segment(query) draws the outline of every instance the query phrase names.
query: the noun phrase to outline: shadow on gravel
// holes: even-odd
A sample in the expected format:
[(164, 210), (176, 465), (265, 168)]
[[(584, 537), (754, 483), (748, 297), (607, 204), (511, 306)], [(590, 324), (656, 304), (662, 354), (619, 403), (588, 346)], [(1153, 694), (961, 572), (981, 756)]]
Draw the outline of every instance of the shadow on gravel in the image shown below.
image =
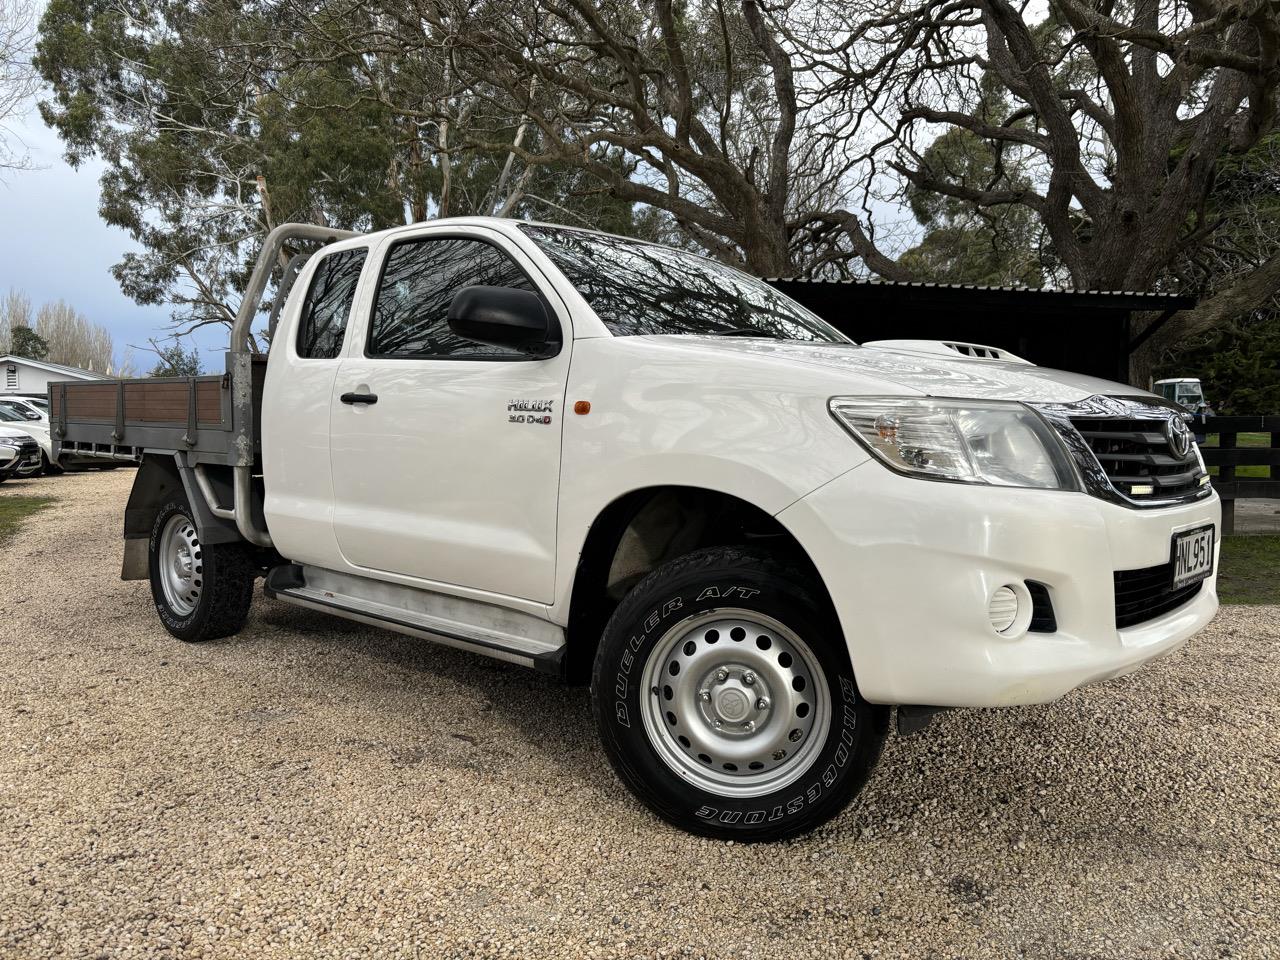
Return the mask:
[[(951, 839), (961, 846), (993, 833), (1014, 848), (1026, 837), (1052, 835), (1060, 840), (1114, 842), (1118, 834), (1150, 832), (1150, 823), (1169, 823), (1182, 844), (1194, 844), (1187, 791), (1214, 787), (1187, 769), (1175, 746), (1158, 738), (1160, 721), (1134, 681), (1120, 680), (1077, 692), (1054, 705), (941, 713), (927, 729), (906, 738), (890, 734), (880, 762), (862, 796), (826, 830), (893, 831), (920, 818), (922, 811), (951, 822)], [(294, 666), (317, 671), (316, 682), (343, 684), (343, 693), (403, 728), (403, 706), (385, 695), (392, 684), (422, 687), (415, 705), (423, 720), (423, 736), (449, 736), (494, 754), (496, 771), (526, 754), (549, 762), (562, 775), (615, 802), (634, 802), (610, 774), (596, 735), (588, 692), (509, 664), (283, 604), (258, 599), (251, 624), (232, 644), (275, 645), (325, 652), (326, 657), (300, 656)], [(468, 707), (461, 715), (430, 702), (430, 692), (441, 685), (460, 691)], [(1134, 728), (1145, 730), (1142, 780), (1116, 774), (1134, 764)], [(390, 745), (392, 763), (432, 761), (414, 744)], [(1089, 808), (1114, 811), (1103, 835)], [(962, 888), (961, 899), (978, 895)]]
[[(429, 685), (442, 684), (464, 689), (476, 703), (471, 714), (440, 713), (428, 702), (423, 708), (431, 733), (454, 731), (466, 721), (514, 734), (523, 749), (554, 763), (566, 777), (603, 787), (609, 794), (626, 795), (612, 780), (600, 785), (603, 757), (597, 740), (587, 687), (569, 686), (553, 678), (497, 660), (259, 597), (255, 600), (254, 617), (241, 635), (226, 642), (241, 643), (257, 634), (260, 642), (322, 650), (349, 661), (350, 669), (343, 678), (325, 681), (347, 684), (346, 695), (366, 697), (368, 710), (379, 710), (386, 701), (378, 687), (398, 672), (417, 678), (426, 702)], [(472, 744), (484, 738), (454, 732), (449, 735)], [(391, 673), (363, 668), (370, 660)]]

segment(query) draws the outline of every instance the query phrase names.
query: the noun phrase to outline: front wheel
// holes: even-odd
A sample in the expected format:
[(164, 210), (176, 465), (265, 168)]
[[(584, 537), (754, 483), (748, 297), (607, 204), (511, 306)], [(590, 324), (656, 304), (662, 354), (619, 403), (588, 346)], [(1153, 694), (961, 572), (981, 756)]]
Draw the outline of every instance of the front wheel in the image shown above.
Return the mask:
[(249, 547), (242, 543), (208, 545), (201, 541), (190, 509), (185, 502), (172, 501), (161, 508), (155, 519), (149, 543), (150, 586), (156, 611), (168, 632), (179, 639), (190, 642), (210, 640), (233, 635), (241, 629), (248, 615), (257, 571)]
[(666, 564), (646, 577), (623, 601), (605, 629), (595, 663), (592, 695), (603, 744), (617, 773), (637, 797), (662, 818), (693, 833), (743, 841), (779, 840), (809, 831), (839, 813), (864, 784), (879, 755), (887, 729), (888, 709), (866, 703), (859, 695), (841, 632), (831, 609), (806, 582), (806, 576), (759, 551), (724, 546), (701, 550)]

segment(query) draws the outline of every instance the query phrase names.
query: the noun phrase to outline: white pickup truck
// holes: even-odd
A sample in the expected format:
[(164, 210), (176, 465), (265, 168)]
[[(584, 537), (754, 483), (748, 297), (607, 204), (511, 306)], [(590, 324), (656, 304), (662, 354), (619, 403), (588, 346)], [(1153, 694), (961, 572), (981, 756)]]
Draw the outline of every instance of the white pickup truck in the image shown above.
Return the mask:
[[(1169, 402), (1131, 387), (1037, 367), (995, 348), (928, 341), (858, 345), (760, 280), (689, 253), (595, 232), (491, 219), (451, 219), (361, 236), (290, 224), (270, 235), (235, 328), (225, 377), (53, 386), (49, 398), (62, 452), (143, 461), (126, 512), (125, 578), (149, 578), (156, 611), (171, 634), (193, 642), (240, 631), (260, 575), (270, 597), (590, 683), (600, 737), (619, 778), (654, 812), (680, 827), (714, 837), (767, 841), (800, 834), (836, 815), (867, 781), (897, 705), (899, 730), (917, 727), (936, 708), (1045, 704), (1091, 682), (1124, 674), (1178, 647), (1214, 616), (1219, 502), (1185, 421)], [(247, 333), (284, 244), (310, 239), (324, 245), (292, 263), (275, 304), (269, 357), (253, 355)]]

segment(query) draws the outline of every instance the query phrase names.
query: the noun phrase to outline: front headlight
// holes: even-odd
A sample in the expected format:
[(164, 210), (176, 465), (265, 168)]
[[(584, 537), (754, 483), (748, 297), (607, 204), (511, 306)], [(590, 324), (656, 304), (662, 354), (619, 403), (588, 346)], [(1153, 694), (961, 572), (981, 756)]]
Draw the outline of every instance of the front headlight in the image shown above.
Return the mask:
[(879, 460), (898, 472), (928, 479), (1007, 486), (1055, 489), (1076, 489), (1076, 479), (1066, 452), (1058, 438), (1040, 417), (1023, 405), (1015, 402), (920, 399), (835, 397), (828, 404), (835, 418)]

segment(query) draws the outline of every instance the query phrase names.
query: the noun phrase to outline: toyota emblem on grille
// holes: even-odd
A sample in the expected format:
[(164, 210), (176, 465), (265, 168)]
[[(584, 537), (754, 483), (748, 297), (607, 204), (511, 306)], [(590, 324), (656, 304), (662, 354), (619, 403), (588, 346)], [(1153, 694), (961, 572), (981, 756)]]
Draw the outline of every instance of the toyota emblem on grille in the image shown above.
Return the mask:
[(1190, 453), (1192, 444), (1192, 434), (1184, 420), (1179, 416), (1174, 416), (1166, 422), (1165, 432), (1167, 441), (1172, 452), (1178, 459), (1186, 459)]

